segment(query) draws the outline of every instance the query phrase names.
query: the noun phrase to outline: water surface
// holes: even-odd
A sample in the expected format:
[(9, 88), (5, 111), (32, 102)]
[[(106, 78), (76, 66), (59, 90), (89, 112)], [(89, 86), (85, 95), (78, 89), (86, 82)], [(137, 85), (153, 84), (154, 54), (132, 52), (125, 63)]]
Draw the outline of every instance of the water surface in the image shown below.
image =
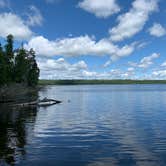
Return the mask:
[(166, 85), (83, 85), (79, 86), (47, 86), (38, 93), (39, 98), (47, 97), (62, 100), (62, 104), (52, 106), (44, 108), (35, 108), (14, 109), (0, 106), (0, 165), (13, 165), (24, 166), (29, 165), (34, 166), (38, 165), (43, 166), (47, 165), (54, 166), (87, 166), (136, 165), (162, 165), (166, 165)]

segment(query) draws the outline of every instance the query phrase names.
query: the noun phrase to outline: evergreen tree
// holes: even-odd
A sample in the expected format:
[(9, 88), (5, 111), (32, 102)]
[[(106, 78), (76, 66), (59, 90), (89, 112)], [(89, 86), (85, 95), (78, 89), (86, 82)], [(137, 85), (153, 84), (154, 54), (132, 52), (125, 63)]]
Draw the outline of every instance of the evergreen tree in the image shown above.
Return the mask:
[(29, 86), (33, 86), (37, 85), (39, 76), (39, 73), (40, 71), (37, 65), (35, 58), (35, 53), (33, 49), (30, 49), (29, 54), (28, 52), (29, 67), (28, 78), (27, 76), (28, 80), (28, 84)]
[(6, 73), (6, 65), (4, 57), (3, 49), (0, 43), (0, 86), (4, 84), (5, 84), (7, 76)]
[(5, 55), (6, 67), (7, 71), (7, 75), (6, 79), (7, 77), (7, 82), (12, 82), (13, 78), (13, 73), (14, 75), (13, 70), (13, 60), (14, 56), (13, 47), (13, 37), (12, 35), (8, 35), (7, 38), (7, 44), (5, 46)]
[(14, 71), (14, 81), (18, 83), (22, 83), (27, 84), (27, 81), (28, 69), (29, 71), (28, 66), (28, 61), (26, 55), (26, 50), (23, 48), (22, 48), (18, 50), (16, 54), (15, 60)]
[(14, 57), (13, 50), (13, 37), (11, 34), (7, 36), (7, 44), (5, 45), (5, 49), (8, 60), (11, 62), (13, 57)]
[(4, 48), (4, 52), (2, 47), (0, 43), (0, 86), (6, 84), (13, 82), (14, 83), (18, 83), (25, 84), (29, 86), (36, 86), (38, 82), (39, 74), (40, 71), (37, 65), (35, 58), (35, 52), (31, 48), (30, 51), (28, 51), (23, 48), (23, 43), (21, 47), (22, 48), (16, 49), (14, 52), (13, 47), (13, 37), (12, 35), (8, 35), (7, 38), (7, 42)]
[(28, 85), (31, 86), (36, 86), (38, 84), (39, 70), (39, 69), (36, 62), (34, 62), (33, 65), (32, 64), (30, 71), (29, 69), (28, 80)]

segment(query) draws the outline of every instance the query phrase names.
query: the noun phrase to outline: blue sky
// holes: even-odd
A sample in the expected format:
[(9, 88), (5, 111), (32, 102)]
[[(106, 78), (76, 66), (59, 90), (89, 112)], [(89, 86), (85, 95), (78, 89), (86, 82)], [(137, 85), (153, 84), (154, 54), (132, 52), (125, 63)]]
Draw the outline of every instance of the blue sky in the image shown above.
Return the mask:
[(165, 0), (90, 0), (17, 0), (0, 0), (0, 34), (1, 42), (4, 43), (5, 36), (11, 33), (15, 36), (17, 47), (23, 40), (26, 49), (33, 47), (36, 52), (37, 61), (41, 71), (40, 78), (47, 79), (166, 79), (166, 45), (166, 22), (165, 18), (166, 12), (165, 8), (166, 4)]

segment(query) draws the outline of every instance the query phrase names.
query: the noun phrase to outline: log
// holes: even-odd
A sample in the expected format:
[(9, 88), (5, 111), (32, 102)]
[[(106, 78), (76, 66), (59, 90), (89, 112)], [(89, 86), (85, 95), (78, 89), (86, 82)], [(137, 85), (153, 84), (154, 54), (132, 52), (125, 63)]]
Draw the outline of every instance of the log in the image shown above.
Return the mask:
[(42, 100), (33, 101), (24, 103), (15, 104), (14, 106), (26, 107), (27, 106), (38, 106), (42, 107), (49, 106), (61, 103), (61, 101), (52, 99), (48, 99), (46, 98)]

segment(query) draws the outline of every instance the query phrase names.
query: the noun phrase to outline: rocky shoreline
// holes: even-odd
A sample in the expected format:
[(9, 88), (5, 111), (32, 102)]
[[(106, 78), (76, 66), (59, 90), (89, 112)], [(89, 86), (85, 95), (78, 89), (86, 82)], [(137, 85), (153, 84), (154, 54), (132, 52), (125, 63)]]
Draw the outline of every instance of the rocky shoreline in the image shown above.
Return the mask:
[(38, 90), (42, 87), (31, 88), (33, 87), (28, 87), (24, 85), (18, 84), (14, 84), (10, 85), (7, 85), (0, 88), (0, 105), (5, 104), (16, 107), (20, 107), (35, 106), (43, 106), (43, 107), (52, 105), (61, 103), (61, 101), (53, 99), (49, 99), (45, 97), (44, 99), (40, 100), (38, 98)]
[(25, 101), (36, 100), (38, 97), (38, 92), (39, 88), (28, 87), (24, 85), (20, 84), (12, 84), (8, 85), (5, 85), (0, 88), (0, 103), (5, 103), (21, 101)]

